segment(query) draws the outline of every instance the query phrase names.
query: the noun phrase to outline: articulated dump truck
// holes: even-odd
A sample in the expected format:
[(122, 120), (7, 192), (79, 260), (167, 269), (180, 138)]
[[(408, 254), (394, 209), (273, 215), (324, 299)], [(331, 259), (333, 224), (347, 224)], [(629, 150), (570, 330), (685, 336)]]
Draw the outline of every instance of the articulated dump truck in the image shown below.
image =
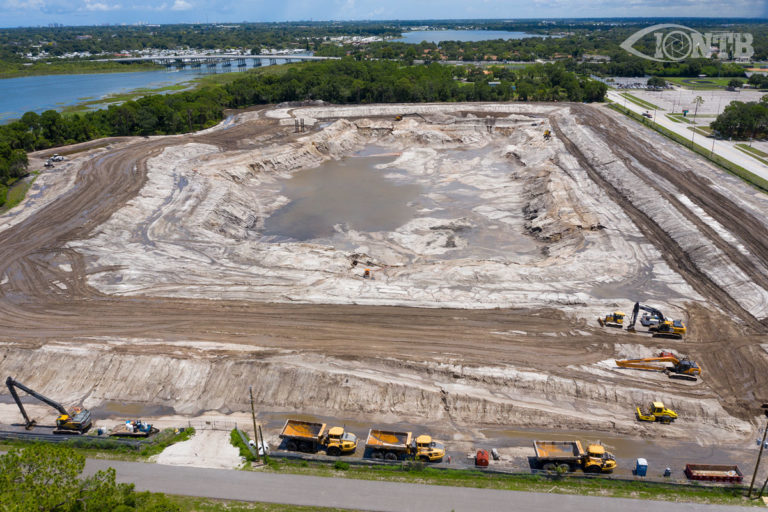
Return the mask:
[(580, 441), (543, 441), (535, 440), (534, 444), (536, 469), (542, 469), (548, 471), (554, 471), (569, 472), (579, 468), (588, 473), (611, 473), (616, 466), (615, 457), (599, 444), (590, 444), (585, 452)]
[(326, 424), (288, 419), (279, 437), (284, 440), (286, 449), (290, 451), (299, 451), (307, 453), (314, 453), (324, 448), (327, 455), (337, 456), (356, 452), (358, 441), (354, 433), (347, 432), (341, 427), (332, 427), (326, 431)]
[(382, 460), (393, 461), (407, 459), (413, 459), (428, 462), (440, 462), (445, 455), (445, 447), (441, 442), (434, 440), (429, 435), (420, 435), (414, 439), (411, 432), (401, 432), (370, 429), (366, 442), (366, 448), (370, 453), (370, 457), (376, 460)]

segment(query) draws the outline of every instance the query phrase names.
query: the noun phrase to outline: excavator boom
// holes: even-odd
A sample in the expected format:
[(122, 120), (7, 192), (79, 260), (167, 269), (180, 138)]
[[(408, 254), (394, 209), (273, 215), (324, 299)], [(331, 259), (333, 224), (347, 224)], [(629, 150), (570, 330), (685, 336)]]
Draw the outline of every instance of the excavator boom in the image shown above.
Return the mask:
[(56, 409), (60, 414), (65, 415), (69, 414), (63, 406), (57, 402), (29, 388), (15, 380), (9, 376), (6, 380), (6, 384), (10, 392), (21, 412), (26, 422), (26, 427), (29, 428), (34, 425), (34, 421), (30, 419), (24, 408), (16, 389), (18, 388), (37, 399)]
[[(663, 371), (678, 375), (677, 378), (687, 378), (690, 380), (696, 380), (694, 376), (701, 375), (701, 368), (695, 363), (687, 358), (679, 359), (673, 355), (669, 355), (669, 352), (664, 355), (656, 357), (638, 359), (620, 360), (615, 361), (616, 365), (622, 368), (640, 369), (644, 370)], [(662, 364), (653, 364), (655, 363), (668, 363), (673, 366), (669, 366)], [(679, 377), (680, 376), (688, 376), (686, 377)]]

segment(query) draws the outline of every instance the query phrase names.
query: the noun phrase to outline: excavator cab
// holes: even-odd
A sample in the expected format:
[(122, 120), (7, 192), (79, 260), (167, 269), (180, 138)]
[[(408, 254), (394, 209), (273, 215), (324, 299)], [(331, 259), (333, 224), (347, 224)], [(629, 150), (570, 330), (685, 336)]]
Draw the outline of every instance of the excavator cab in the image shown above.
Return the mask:
[(62, 431), (71, 431), (82, 432), (87, 430), (91, 425), (91, 415), (89, 411), (78, 408), (73, 411), (73, 415), (62, 414), (58, 417), (56, 422), (57, 428)]
[(685, 334), (687, 329), (681, 320), (666, 320), (661, 322), (656, 326), (649, 329), (653, 332), (653, 337), (659, 337), (677, 339), (681, 339)]

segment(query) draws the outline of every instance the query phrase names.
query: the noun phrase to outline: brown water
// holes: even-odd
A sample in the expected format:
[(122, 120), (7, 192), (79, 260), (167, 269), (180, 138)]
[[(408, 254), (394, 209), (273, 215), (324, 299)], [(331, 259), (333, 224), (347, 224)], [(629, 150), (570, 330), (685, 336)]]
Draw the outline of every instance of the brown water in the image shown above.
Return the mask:
[(93, 419), (108, 419), (112, 418), (129, 419), (140, 419), (146, 417), (153, 417), (171, 415), (175, 413), (174, 409), (168, 406), (133, 402), (125, 402), (107, 401), (91, 409)]
[(337, 161), (329, 161), (319, 167), (298, 172), (283, 182), (282, 193), (291, 201), (265, 220), (264, 234), (268, 241), (300, 241), (331, 237), (336, 231), (335, 225), (344, 230), (351, 229), (364, 232), (393, 231), (413, 218), (415, 211), (409, 203), (415, 200), (421, 192), (421, 186), (410, 183), (400, 183), (383, 175), (392, 175), (393, 169), (383, 171), (376, 169), (376, 165), (393, 161), (394, 157), (355, 157)]

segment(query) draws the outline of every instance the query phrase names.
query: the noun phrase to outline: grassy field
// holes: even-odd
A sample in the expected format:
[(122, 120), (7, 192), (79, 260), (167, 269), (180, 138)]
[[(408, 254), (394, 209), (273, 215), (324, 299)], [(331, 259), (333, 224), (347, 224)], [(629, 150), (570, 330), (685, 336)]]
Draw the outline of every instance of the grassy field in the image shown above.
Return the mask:
[[(153, 437), (153, 441), (138, 448), (114, 442), (92, 439), (88, 438), (92, 436), (75, 437), (63, 443), (88, 458), (99, 459), (133, 461), (140, 462), (160, 453), (167, 447), (187, 440), (195, 434), (195, 428), (187, 428), (182, 432), (177, 432), (173, 429), (165, 429)], [(36, 441), (8, 440), (1, 440), (0, 449), (28, 446)]]
[(768, 181), (754, 174), (740, 166), (711, 152), (709, 148), (706, 148), (697, 144), (692, 144), (690, 139), (684, 137), (665, 128), (614, 102), (609, 107), (630, 117), (646, 125), (672, 140), (689, 148), (722, 168), (731, 174), (741, 179), (764, 192), (768, 193)]
[(662, 77), (667, 81), (676, 85), (695, 90), (709, 90), (724, 89), (733, 78), (734, 77), (716, 77), (712, 78), (708, 77)]
[[(316, 511), (321, 512), (341, 512), (342, 509), (312, 506), (312, 507), (266, 503), (255, 503), (225, 500), (219, 500), (181, 496), (167, 496), (174, 504), (178, 505), (181, 510), (185, 512), (312, 512)], [(342, 510), (348, 511), (349, 509)]]
[[(176, 84), (155, 88), (140, 88), (124, 93), (116, 94), (97, 99), (89, 98), (83, 98), (83, 102), (68, 106), (62, 109), (63, 114), (81, 113), (123, 103), (127, 101), (137, 100), (143, 96), (192, 90), (211, 85), (223, 85), (243, 76), (242, 72), (229, 72), (212, 74), (195, 78)], [(271, 66), (267, 66), (249, 70), (245, 73), (259, 73), (279, 75), (284, 73), (292, 66), (298, 64), (290, 64)]]
[(624, 97), (631, 102), (636, 104), (636, 105), (640, 106), (649, 110), (664, 110), (651, 103), (641, 99), (629, 93), (620, 93), (620, 95)]
[(746, 491), (741, 487), (714, 487), (699, 485), (664, 483), (564, 476), (546, 476), (523, 474), (513, 475), (495, 474), (474, 470), (449, 470), (431, 468), (421, 463), (405, 463), (401, 465), (368, 467), (362, 466), (333, 465), (303, 461), (296, 462), (273, 459), (263, 470), (274, 472), (320, 476), (447, 486), (565, 494), (571, 494), (697, 503), (751, 506), (762, 506), (762, 501), (748, 500), (744, 497)]

